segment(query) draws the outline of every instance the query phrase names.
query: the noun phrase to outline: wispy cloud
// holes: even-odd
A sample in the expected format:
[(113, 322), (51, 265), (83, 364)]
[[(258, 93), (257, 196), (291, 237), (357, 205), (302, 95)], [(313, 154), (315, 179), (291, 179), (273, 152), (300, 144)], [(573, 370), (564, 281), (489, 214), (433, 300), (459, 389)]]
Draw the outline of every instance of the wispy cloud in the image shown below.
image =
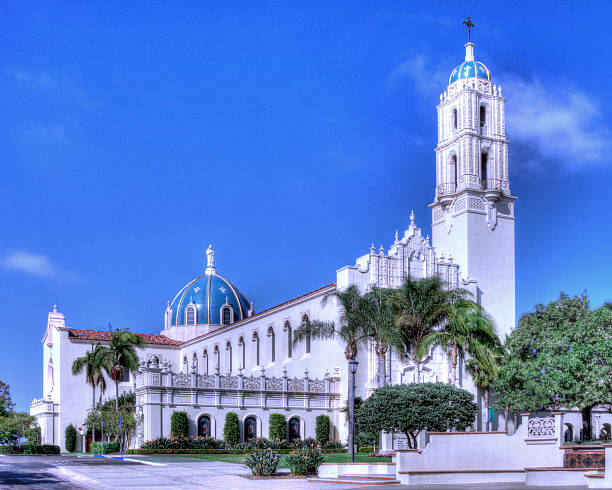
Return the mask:
[(49, 278), (57, 276), (58, 269), (48, 256), (35, 254), (25, 251), (14, 251), (6, 254), (2, 257), (1, 264), (4, 269), (16, 271), (39, 277)]
[[(612, 145), (612, 132), (599, 111), (597, 99), (568, 82), (546, 82), (536, 78), (528, 80), (513, 74), (501, 74), (500, 79), (508, 101), (506, 105), (508, 135), (514, 144), (528, 148), (532, 155), (528, 162), (518, 162), (535, 169), (552, 164), (573, 171), (608, 163)], [(403, 83), (411, 83), (419, 95), (434, 98), (444, 88), (452, 63), (432, 61), (427, 55), (419, 55), (403, 61), (388, 74), (388, 87), (393, 88)]]
[(603, 119), (595, 98), (583, 91), (569, 84), (549, 83), (536, 79), (528, 81), (512, 75), (504, 77), (504, 95), (508, 97), (507, 110), (507, 124), (509, 136), (512, 140), (528, 145), (538, 153), (531, 159), (536, 164), (538, 160), (561, 163), (568, 170), (576, 170), (609, 162), (608, 156), (612, 150), (611, 131)]

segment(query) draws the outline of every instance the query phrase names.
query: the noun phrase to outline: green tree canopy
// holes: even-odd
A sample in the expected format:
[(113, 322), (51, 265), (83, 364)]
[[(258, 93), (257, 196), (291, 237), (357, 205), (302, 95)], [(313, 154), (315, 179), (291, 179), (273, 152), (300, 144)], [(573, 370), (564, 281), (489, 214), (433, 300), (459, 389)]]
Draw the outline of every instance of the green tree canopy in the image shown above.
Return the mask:
[(406, 435), (410, 448), (417, 448), (417, 436), (421, 431), (426, 429), (433, 432), (440, 431), (448, 431), (454, 429), (462, 431), (472, 424), (477, 413), (478, 408), (473, 399), (473, 395), (467, 391), (447, 384), (439, 383), (416, 384), (388, 386), (376, 389), (370, 397), (364, 401), (357, 415), (361, 429), (371, 432), (386, 431), (391, 433), (400, 432)]
[(583, 413), (584, 438), (590, 437), (590, 411), (595, 406), (612, 402), (612, 311), (606, 308), (590, 309), (587, 295), (570, 297), (561, 293), (558, 299), (546, 305), (537, 305), (534, 311), (522, 316), (517, 329), (507, 338), (500, 375), (493, 387), (500, 407), (509, 406), (518, 410), (567, 409), (577, 408)]
[(14, 408), (14, 404), (11, 397), (10, 392), (10, 386), (0, 380), (0, 417), (8, 415)]

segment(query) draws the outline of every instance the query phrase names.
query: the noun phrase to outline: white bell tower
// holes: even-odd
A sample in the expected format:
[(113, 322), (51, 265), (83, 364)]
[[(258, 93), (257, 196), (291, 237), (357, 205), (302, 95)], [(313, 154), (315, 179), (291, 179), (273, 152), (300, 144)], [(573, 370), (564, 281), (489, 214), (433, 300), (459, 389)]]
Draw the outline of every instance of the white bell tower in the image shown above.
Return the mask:
[(514, 204), (516, 197), (511, 195), (508, 172), (508, 143), (505, 130), (505, 99), (500, 86), (492, 84), (488, 68), (482, 63), (474, 60), (474, 45), (470, 39), (466, 45), (465, 61), (455, 68), (450, 76), (448, 88), (440, 97), (440, 103), (437, 107), (438, 121), (438, 143), (436, 149), (436, 179), (435, 200), (432, 205), (432, 239), (437, 253), (452, 258), (460, 266), (461, 286), (473, 292), (475, 298), (495, 320), (501, 340), (515, 325), (515, 277)]

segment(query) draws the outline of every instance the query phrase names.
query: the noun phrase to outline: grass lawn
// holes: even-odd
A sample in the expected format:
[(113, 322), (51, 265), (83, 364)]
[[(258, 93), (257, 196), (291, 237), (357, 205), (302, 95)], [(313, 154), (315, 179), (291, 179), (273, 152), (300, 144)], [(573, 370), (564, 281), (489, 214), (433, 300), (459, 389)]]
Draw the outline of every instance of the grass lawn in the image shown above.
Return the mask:
[[(218, 454), (188, 455), (186, 454), (181, 456), (209, 461), (215, 461), (239, 464), (243, 464), (244, 455), (238, 454)], [(350, 462), (350, 453), (333, 453), (331, 454), (325, 454), (324, 457), (326, 463), (345, 463)], [(355, 462), (391, 462), (391, 458), (375, 457), (371, 457), (364, 453), (355, 453)], [(283, 459), (279, 465), (279, 468), (288, 468)]]

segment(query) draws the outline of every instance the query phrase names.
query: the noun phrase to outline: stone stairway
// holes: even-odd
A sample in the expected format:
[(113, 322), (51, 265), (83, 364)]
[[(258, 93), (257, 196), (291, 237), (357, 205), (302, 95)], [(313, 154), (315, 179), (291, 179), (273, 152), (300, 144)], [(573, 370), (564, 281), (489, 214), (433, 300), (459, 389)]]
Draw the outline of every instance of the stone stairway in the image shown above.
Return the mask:
[(308, 479), (309, 482), (318, 483), (332, 483), (349, 485), (393, 485), (400, 484), (400, 481), (396, 480), (394, 476), (390, 475), (340, 475), (336, 477), (317, 477)]

